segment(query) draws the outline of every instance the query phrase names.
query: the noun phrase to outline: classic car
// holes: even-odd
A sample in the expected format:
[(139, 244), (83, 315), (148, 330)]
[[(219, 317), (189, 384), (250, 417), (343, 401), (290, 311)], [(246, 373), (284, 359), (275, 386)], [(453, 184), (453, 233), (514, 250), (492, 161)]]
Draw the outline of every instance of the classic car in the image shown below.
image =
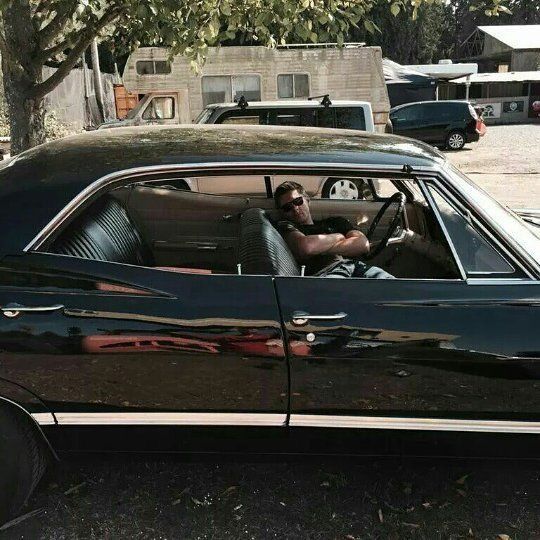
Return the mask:
[[(0, 241), (0, 518), (5, 520), (23, 506), (51, 458), (69, 451), (116, 450), (224, 451), (310, 451), (316, 442), (334, 445), (330, 451), (369, 452), (372, 434), (465, 434), (537, 436), (540, 432), (540, 238), (515, 214), (498, 203), (448, 163), (435, 148), (400, 137), (332, 129), (202, 125), (180, 127), (154, 126), (95, 131), (40, 145), (0, 165), (1, 236)], [(358, 200), (312, 199), (313, 217), (344, 216), (367, 234), (372, 245), (368, 263), (383, 268), (397, 279), (334, 279), (307, 275), (275, 227), (280, 212), (274, 205), (271, 179), (322, 177), (366, 178), (364, 197)], [(185, 177), (226, 183), (258, 178), (261, 187), (254, 192), (217, 194), (177, 189), (173, 180)]]

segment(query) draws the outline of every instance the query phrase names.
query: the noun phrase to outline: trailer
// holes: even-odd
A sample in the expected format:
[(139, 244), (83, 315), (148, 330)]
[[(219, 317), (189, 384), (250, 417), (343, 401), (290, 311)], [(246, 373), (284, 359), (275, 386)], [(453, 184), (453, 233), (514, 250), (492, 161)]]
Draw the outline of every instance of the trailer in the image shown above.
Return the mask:
[(146, 47), (135, 50), (128, 59), (123, 74), (123, 82), (128, 92), (138, 95), (140, 100), (136, 107), (120, 125), (128, 123), (188, 123), (193, 121), (208, 104), (237, 101), (242, 96), (250, 102), (257, 101), (305, 99), (310, 96), (328, 94), (334, 99), (367, 101), (371, 103), (376, 131), (384, 132), (390, 107), (382, 66), (382, 53), (380, 47), (367, 47), (360, 43), (349, 43), (340, 48), (335, 44), (289, 45), (270, 48), (259, 46), (241, 46), (209, 48), (206, 62), (198, 74), (192, 69), (189, 59), (180, 55), (171, 57), (169, 49), (157, 47)]

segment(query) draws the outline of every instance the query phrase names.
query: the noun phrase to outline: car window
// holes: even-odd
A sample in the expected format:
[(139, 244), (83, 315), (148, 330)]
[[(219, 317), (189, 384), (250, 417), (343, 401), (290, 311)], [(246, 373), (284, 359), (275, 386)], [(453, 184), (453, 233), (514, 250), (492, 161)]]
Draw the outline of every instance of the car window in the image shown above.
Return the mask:
[(143, 119), (148, 120), (171, 119), (175, 117), (174, 106), (174, 98), (170, 96), (164, 97), (154, 97), (146, 108), (142, 116)]
[(362, 107), (337, 107), (335, 110), (336, 123), (335, 127), (338, 128), (348, 129), (365, 130), (366, 126), (364, 111)]
[(270, 110), (270, 119), (269, 123), (273, 125), (296, 126), (315, 126), (315, 110), (308, 108), (285, 108), (279, 109)]
[(241, 114), (225, 113), (220, 116), (216, 122), (218, 124), (242, 124), (259, 125), (260, 120), (259, 114), (256, 113), (252, 114)]
[(442, 220), (467, 275), (472, 276), (480, 274), (510, 274), (516, 272), (513, 267), (488, 241), (456, 207), (431, 184), (428, 188), (438, 209)]
[(335, 127), (334, 112), (333, 108), (326, 107), (317, 110), (317, 126), (322, 127), (328, 127), (333, 128)]
[(421, 119), (423, 115), (422, 111), (422, 107), (418, 105), (411, 106), (405, 107), (394, 112), (393, 115), (396, 119), (403, 121), (416, 121)]

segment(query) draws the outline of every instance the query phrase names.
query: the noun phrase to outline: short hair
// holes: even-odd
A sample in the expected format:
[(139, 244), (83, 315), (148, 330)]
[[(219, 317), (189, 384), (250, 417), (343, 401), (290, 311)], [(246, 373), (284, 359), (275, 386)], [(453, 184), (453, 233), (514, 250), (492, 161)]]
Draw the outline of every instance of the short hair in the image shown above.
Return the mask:
[(274, 193), (274, 199), (276, 208), (279, 208), (279, 201), (281, 197), (286, 193), (290, 191), (297, 190), (301, 195), (306, 196), (307, 194), (303, 186), (297, 182), (291, 181), (285, 181), (277, 187)]

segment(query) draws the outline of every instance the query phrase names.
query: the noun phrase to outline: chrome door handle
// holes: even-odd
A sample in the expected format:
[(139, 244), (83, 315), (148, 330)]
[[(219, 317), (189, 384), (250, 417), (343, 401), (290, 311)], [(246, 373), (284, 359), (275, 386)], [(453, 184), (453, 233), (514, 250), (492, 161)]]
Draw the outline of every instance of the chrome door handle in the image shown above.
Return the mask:
[(5, 306), (0, 307), (0, 308), (4, 315), (9, 318), (13, 318), (18, 316), (22, 313), (31, 312), (50, 312), (59, 310), (64, 308), (64, 305), (59, 304), (55, 304), (47, 306), (24, 306), (17, 303), (10, 303)]
[(347, 314), (343, 312), (335, 313), (337, 314), (321, 315), (312, 315), (304, 312), (296, 311), (292, 313), (292, 321), (294, 325), (301, 326), (306, 325), (308, 321), (313, 320), (339, 320), (347, 317)]

